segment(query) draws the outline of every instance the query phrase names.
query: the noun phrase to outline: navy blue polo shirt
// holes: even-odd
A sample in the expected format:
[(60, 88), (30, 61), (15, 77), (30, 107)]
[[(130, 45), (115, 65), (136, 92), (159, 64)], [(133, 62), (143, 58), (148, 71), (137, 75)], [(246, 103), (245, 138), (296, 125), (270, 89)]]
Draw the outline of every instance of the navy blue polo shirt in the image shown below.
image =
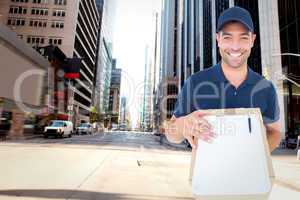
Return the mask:
[(273, 84), (248, 67), (247, 79), (236, 89), (226, 78), (222, 70), (220, 63), (219, 63), (212, 67), (196, 73), (190, 76), (186, 81), (180, 93), (178, 94), (174, 112), (176, 118), (187, 115), (197, 110), (232, 108), (260, 108), (263, 118), (264, 124), (273, 123), (279, 119), (279, 111), (278, 100), (275, 88)]

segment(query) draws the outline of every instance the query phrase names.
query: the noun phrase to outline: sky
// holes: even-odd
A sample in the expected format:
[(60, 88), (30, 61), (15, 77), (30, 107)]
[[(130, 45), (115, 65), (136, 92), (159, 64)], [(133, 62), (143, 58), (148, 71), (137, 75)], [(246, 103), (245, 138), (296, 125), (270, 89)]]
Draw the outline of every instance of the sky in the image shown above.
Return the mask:
[(159, 11), (161, 3), (161, 0), (117, 0), (116, 17), (114, 30), (113, 51), (113, 55), (117, 60), (117, 67), (123, 69), (121, 88), (121, 96), (127, 97), (128, 106), (133, 124), (135, 127), (138, 116), (139, 106), (140, 108), (139, 96), (143, 91), (144, 72), (145, 64), (145, 51), (146, 45), (150, 43), (154, 36), (154, 28), (155, 20), (154, 15), (155, 11)]

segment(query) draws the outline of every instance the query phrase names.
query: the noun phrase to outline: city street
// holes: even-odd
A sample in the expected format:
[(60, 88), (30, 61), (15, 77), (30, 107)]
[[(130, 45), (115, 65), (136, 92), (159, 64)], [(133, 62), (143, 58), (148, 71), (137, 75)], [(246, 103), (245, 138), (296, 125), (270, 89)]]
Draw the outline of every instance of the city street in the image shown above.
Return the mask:
[[(72, 138), (54, 139), (35, 138), (21, 141), (6, 141), (0, 143), (0, 157), (1, 161), (0, 170), (0, 200), (22, 199), (79, 199), (88, 200), (92, 199), (109, 200), (181, 200), (192, 199), (191, 188), (188, 180), (190, 159), (190, 152), (171, 147), (167, 145), (161, 145), (158, 137), (148, 133), (126, 132), (108, 132), (104, 134), (72, 136)], [(269, 200), (298, 200), (300, 196), (300, 161), (297, 161), (293, 151), (276, 151), (272, 157), (276, 175), (276, 180)]]

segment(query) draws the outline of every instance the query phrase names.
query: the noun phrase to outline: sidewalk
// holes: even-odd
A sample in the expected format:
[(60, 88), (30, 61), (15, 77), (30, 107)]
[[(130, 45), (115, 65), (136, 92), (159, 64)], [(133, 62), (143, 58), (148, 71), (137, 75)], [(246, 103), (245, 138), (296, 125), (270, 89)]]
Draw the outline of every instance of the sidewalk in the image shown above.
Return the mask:
[(284, 187), (298, 191), (300, 197), (300, 160), (297, 160), (297, 152), (296, 150), (288, 149), (276, 149), (272, 154), (272, 160), (275, 172), (275, 175), (276, 179), (275, 183)]

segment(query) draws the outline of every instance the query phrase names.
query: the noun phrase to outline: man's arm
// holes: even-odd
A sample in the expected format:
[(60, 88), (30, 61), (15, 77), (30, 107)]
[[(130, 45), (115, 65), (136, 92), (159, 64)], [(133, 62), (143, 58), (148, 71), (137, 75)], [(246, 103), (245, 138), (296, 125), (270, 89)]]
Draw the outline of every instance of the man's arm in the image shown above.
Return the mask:
[(265, 124), (267, 134), (267, 138), (269, 146), (270, 152), (271, 152), (275, 149), (276, 149), (279, 144), (281, 140), (280, 128), (280, 124), (279, 119), (278, 121), (273, 123), (267, 124)]

